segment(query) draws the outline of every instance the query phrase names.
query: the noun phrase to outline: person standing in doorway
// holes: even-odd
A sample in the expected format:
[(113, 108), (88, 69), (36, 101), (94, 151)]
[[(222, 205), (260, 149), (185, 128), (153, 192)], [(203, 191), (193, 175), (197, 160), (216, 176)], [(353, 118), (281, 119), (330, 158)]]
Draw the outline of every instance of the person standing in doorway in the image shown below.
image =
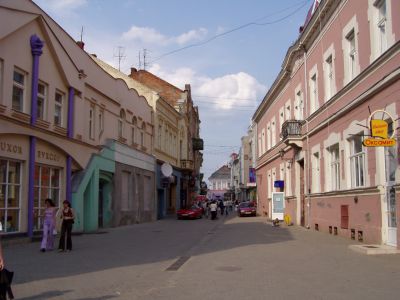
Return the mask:
[[(61, 233), (58, 250), (60, 252), (67, 250), (67, 251), (71, 251), (72, 249), (72, 244), (71, 233), (74, 222), (75, 215), (73, 210), (69, 201), (65, 200), (63, 202), (63, 208), (61, 212), (62, 224), (61, 229)], [(65, 239), (66, 241), (66, 249), (65, 246)]]
[(53, 250), (54, 246), (54, 237), (53, 233), (55, 228), (56, 222), (56, 208), (54, 203), (51, 199), (47, 198), (45, 201), (46, 209), (45, 207), (44, 215), (40, 215), (38, 216), (44, 218), (43, 221), (43, 234), (40, 252), (44, 252), (47, 250)]

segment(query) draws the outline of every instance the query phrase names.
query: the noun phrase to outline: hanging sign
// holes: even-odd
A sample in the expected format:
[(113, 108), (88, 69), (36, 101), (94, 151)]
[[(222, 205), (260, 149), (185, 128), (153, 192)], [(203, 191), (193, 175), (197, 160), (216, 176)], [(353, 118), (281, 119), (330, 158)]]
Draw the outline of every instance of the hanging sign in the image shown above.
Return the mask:
[[(395, 121), (391, 115), (387, 112), (383, 110), (375, 110), (370, 116), (368, 122), (370, 125), (369, 130), (370, 128), (370, 134), (371, 138), (364, 139), (363, 144), (366, 147), (390, 147), (396, 145), (396, 140), (394, 139), (396, 126), (395, 125)], [(389, 125), (391, 125), (391, 134), (389, 137)], [(374, 118), (379, 117), (381, 118)]]

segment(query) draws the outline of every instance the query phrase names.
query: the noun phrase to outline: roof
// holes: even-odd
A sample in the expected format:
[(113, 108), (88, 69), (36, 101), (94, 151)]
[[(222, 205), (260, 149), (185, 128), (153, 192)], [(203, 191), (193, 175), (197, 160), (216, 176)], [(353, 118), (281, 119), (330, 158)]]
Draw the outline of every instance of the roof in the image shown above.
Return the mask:
[(219, 179), (230, 179), (231, 173), (231, 169), (226, 165), (225, 165), (221, 167), (211, 175), (208, 179), (208, 180)]
[(129, 77), (144, 84), (148, 86), (155, 91), (164, 99), (173, 106), (177, 105), (178, 100), (182, 99), (184, 91), (164, 80), (149, 72), (145, 70), (136, 70), (135, 68), (131, 68), (131, 73)]

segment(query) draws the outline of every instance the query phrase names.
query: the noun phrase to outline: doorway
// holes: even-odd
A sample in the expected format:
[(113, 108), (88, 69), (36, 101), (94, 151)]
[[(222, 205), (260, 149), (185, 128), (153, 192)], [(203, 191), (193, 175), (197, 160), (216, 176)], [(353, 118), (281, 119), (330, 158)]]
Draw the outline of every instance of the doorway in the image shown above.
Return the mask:
[[(397, 228), (396, 205), (396, 194), (394, 186), (395, 184), (395, 175), (397, 166), (397, 162), (396, 147), (386, 147), (384, 151), (385, 151), (385, 159), (386, 191), (385, 195), (387, 204), (387, 244), (391, 246), (397, 247)], [(392, 126), (390, 126), (389, 129), (390, 130)]]
[(98, 208), (98, 226), (99, 228), (103, 228), (104, 226), (103, 218), (104, 210), (104, 193), (103, 195), (104, 187), (104, 181), (100, 180), (99, 183), (99, 189)]

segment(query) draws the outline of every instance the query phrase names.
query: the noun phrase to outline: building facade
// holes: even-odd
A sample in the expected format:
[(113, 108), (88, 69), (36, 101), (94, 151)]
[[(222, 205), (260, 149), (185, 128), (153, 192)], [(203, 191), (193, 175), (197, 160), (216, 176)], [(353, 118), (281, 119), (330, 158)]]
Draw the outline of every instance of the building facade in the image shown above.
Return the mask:
[[(102, 227), (123, 225), (155, 219), (154, 191), (155, 187), (155, 160), (151, 152), (151, 143), (153, 136), (152, 107), (122, 80), (115, 79), (101, 69), (83, 49), (83, 43), (78, 44), (44, 12), (31, 1), (0, 1), (2, 25), (0, 32), (0, 151), (1, 170), (0, 217), (7, 234), (27, 234), (31, 236), (43, 226), (38, 216), (43, 209), (45, 198), (52, 198), (58, 207), (64, 199), (70, 200), (77, 213), (74, 231), (95, 231)], [(136, 129), (141, 133), (143, 142), (138, 148), (130, 143), (128, 128), (135, 125), (131, 122), (134, 116), (141, 120)]]
[[(157, 196), (159, 208), (158, 215), (160, 219), (167, 214), (175, 214), (178, 209), (186, 207), (195, 201), (196, 197), (200, 192), (200, 168), (202, 164), (202, 158), (203, 142), (200, 138), (200, 121), (198, 109), (193, 103), (191, 92), (190, 85), (185, 85), (185, 90), (180, 89), (166, 81), (145, 70), (137, 70), (132, 67), (129, 77), (141, 84), (145, 85), (159, 95), (160, 99), (156, 102), (155, 138), (155, 153), (158, 163)], [(165, 163), (171, 164), (174, 173), (168, 178), (161, 172), (161, 166)]]
[[(207, 198), (211, 200), (219, 200), (219, 199), (223, 200), (224, 198), (225, 193), (229, 192), (231, 189), (231, 168), (227, 165), (223, 165), (208, 178), (209, 183), (208, 187)], [(230, 199), (233, 200), (235, 199)]]
[(253, 116), (253, 120), (257, 126), (257, 184), (259, 213), (272, 218), (288, 215), (292, 222), (313, 229), (371, 243), (381, 243), (394, 246), (399, 246), (399, 196), (400, 190), (399, 143), (391, 147), (368, 147), (363, 144), (367, 138), (371, 138), (372, 120), (382, 119), (388, 136), (398, 140), (398, 121), (400, 110), (399, 97), (397, 91), (400, 86), (398, 65), (400, 60), (400, 2), (392, 0), (345, 1), (325, 0), (315, 2), (297, 39), (287, 52), (281, 71)]

